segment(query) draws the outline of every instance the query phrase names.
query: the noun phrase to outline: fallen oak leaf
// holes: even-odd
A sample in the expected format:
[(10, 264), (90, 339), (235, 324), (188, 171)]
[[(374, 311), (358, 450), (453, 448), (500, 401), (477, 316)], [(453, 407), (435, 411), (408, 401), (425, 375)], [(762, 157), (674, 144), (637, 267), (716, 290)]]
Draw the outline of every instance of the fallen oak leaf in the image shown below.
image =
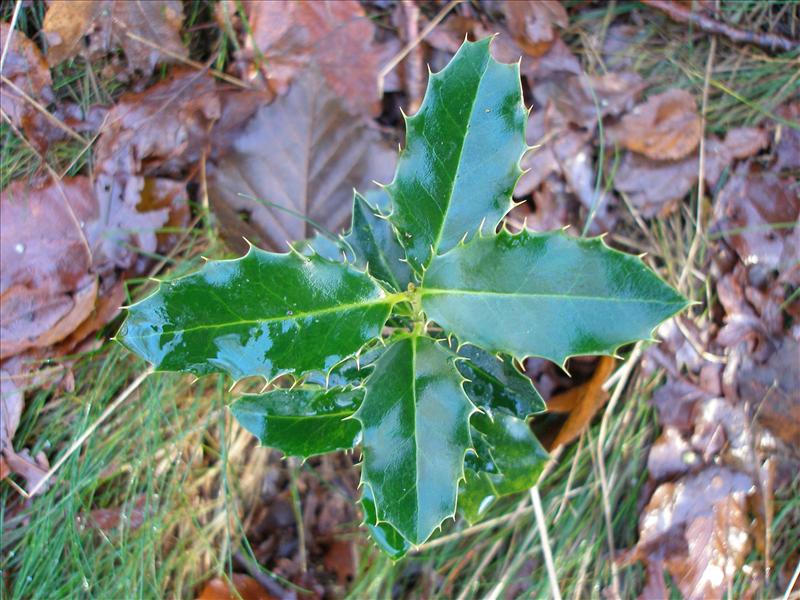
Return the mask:
[(596, 368), (590, 380), (563, 393), (553, 396), (547, 403), (547, 409), (551, 412), (570, 412), (568, 416), (549, 448), (550, 452), (578, 438), (609, 397), (601, 386), (613, 371), (615, 364), (615, 358), (608, 356), (601, 356)]

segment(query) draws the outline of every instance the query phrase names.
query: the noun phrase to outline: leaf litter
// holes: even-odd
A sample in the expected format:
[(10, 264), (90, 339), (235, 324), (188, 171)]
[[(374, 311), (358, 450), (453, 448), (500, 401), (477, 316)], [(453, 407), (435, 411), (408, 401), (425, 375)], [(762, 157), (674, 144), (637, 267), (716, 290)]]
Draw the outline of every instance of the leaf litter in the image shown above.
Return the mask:
[[(157, 64), (179, 63), (190, 55), (180, 38), (184, 9), (178, 2), (145, 3), (84, 2), (67, 12), (65, 2), (52, 2), (45, 16), (43, 54), (35, 42), (16, 30), (2, 75), (76, 131), (99, 132), (89, 174), (56, 182), (40, 176), (30, 188), (17, 181), (3, 190), (2, 351), (2, 474), (21, 473), (29, 490), (48, 468), (47, 457), (14, 450), (13, 439), (28, 387), (43, 384), (47, 372), (69, 386), (68, 367), (37, 371), (30, 366), (90, 345), (90, 336), (113, 318), (124, 298), (124, 278), (147, 272), (152, 252), (166, 253), (178, 239), (171, 231), (187, 226), (202, 171), (208, 174), (208, 194), (224, 235), (234, 247), (240, 235), (274, 246), (309, 235), (312, 226), (273, 205), (304, 214), (333, 231), (345, 224), (352, 185), (362, 190), (369, 178), (387, 182), (395, 159), (376, 123), (360, 117), (395, 110), (377, 95), (377, 73), (401, 47), (401, 36), (390, 33), (360, 3), (223, 3), (217, 9), (217, 21), (238, 37), (232, 70), (253, 89), (231, 89), (205, 72), (172, 66), (158, 82), (149, 78)], [(665, 569), (685, 598), (716, 596), (726, 590), (751, 547), (760, 545), (772, 487), (765, 484), (767, 467), (775, 464), (775, 486), (785, 485), (799, 466), (797, 373), (800, 270), (797, 188), (791, 171), (798, 166), (797, 102), (777, 108), (778, 121), (706, 135), (704, 177), (713, 200), (710, 232), (712, 283), (719, 294), (702, 329), (690, 322), (660, 331), (664, 342), (647, 350), (645, 367), (665, 369), (668, 379), (652, 398), (663, 429), (648, 458), (651, 494), (644, 496), (639, 542), (622, 560), (647, 563), (647, 593), (666, 596)], [(560, 3), (509, 2), (488, 4), (485, 12), (462, 4), (427, 36), (416, 53), (435, 67), (449, 59), (466, 34), (477, 37), (500, 31), (492, 49), (500, 60), (519, 63), (532, 105), (525, 173), (515, 193), (522, 203), (511, 216), (540, 230), (582, 224), (592, 214), (589, 232), (614, 231), (629, 205), (645, 219), (675, 215), (699, 179), (700, 119), (694, 95), (675, 88), (651, 94), (627, 57), (641, 40), (641, 27), (613, 24), (604, 36), (603, 59), (611, 71), (589, 74), (562, 38), (571, 16)], [(298, 569), (295, 531), (285, 482), (276, 486), (253, 521), (263, 528), (253, 536), (258, 561), (316, 592), (345, 584), (355, 566), (342, 558), (351, 555), (352, 542), (339, 539), (341, 523), (354, 521), (349, 500), (333, 500), (310, 480), (301, 484), (311, 559), (336, 575), (304, 574)], [(119, 49), (126, 62), (114, 72), (139, 92), (122, 94), (112, 106), (77, 110), (55, 94), (48, 67), (79, 56), (88, 61), (114, 56)], [(574, 366), (589, 381), (578, 387), (550, 364), (530, 358), (525, 367), (547, 399), (561, 389), (581, 406), (597, 406), (605, 398), (599, 387), (614, 362)], [(15, 89), (4, 86), (2, 111), (41, 150), (66, 134)], [(385, 90), (413, 101), (421, 60), (406, 60)], [(398, 8), (393, 23), (413, 32), (414, 17), (424, 26), (429, 14)], [(305, 136), (303, 144), (280, 144), (290, 136)], [(605, 157), (602, 162), (597, 138), (602, 130)], [(9, 26), (3, 23), (2, 46), (6, 45)]]

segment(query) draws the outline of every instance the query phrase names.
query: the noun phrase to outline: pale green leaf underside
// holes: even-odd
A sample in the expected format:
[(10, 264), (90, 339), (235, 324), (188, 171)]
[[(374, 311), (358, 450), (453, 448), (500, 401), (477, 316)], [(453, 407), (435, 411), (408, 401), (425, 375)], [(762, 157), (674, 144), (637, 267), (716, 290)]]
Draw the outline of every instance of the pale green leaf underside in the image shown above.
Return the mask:
[(366, 382), (365, 398), (355, 416), (361, 422), (363, 430), (362, 449), (363, 454), (362, 479), (374, 493), (378, 522), (387, 521), (406, 539), (415, 545), (424, 542), (443, 520), (454, 515), (459, 481), (463, 474), (464, 455), (470, 446), (469, 417), (474, 408), (462, 389), (462, 379), (453, 362), (452, 352), (428, 337), (408, 336), (394, 342), (376, 362), (374, 370)]
[(392, 221), (397, 229), (409, 263), (420, 273), (435, 254), (449, 250), (465, 237), (470, 237), (482, 227), (484, 231), (491, 232), (512, 206), (511, 195), (520, 173), (519, 162), (526, 149), (525, 132), (527, 113), (523, 103), (518, 64), (500, 64), (491, 57), (489, 50), (491, 37), (474, 43), (465, 42), (448, 65), (440, 72), (430, 76), (424, 100), (418, 112), (407, 120), (406, 146), (400, 155), (395, 180), (386, 188), (393, 201)]
[(297, 254), (275, 254), (252, 248), (246, 256), (236, 260), (212, 262), (193, 274), (161, 285), (155, 293), (130, 308), (128, 317), (118, 336), (121, 342), (161, 370), (187, 371), (198, 374), (226, 372), (238, 379), (259, 374), (268, 380), (285, 373), (301, 374), (313, 370), (326, 370), (358, 350), (369, 340), (379, 336), (393, 302), (370, 277), (348, 265), (332, 262), (319, 256), (303, 257)]
[(339, 450), (353, 448), (359, 441), (361, 428), (357, 421), (349, 419), (361, 403), (364, 393), (363, 389), (325, 388), (314, 386), (305, 386), (289, 389), (276, 389), (264, 394), (243, 396), (231, 406), (231, 411), (242, 426), (258, 438), (263, 445), (275, 448), (287, 455), (306, 458)]
[(660, 279), (637, 258), (608, 248), (599, 238), (589, 240), (572, 238), (561, 232), (541, 234), (524, 231), (516, 235), (503, 231), (497, 236), (479, 237), (434, 259), (425, 274), (422, 286), (422, 306), (427, 316), (460, 339), (492, 352), (507, 352), (517, 358), (540, 356), (561, 364), (571, 355), (612, 354), (621, 344), (649, 337), (655, 326), (687, 305), (686, 300)]

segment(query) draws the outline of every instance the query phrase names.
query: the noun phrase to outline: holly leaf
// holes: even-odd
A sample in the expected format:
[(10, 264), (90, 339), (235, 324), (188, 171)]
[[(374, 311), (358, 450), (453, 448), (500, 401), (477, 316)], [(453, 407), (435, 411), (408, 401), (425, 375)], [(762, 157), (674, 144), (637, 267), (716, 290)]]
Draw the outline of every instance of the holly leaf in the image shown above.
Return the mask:
[(524, 491), (535, 485), (548, 457), (547, 453), (533, 433), (526, 419), (501, 411), (493, 414), (491, 418), (484, 414), (474, 414), (471, 420), (476, 454), (468, 455), (465, 468), (466, 480), (460, 491), (458, 503), (460, 511), (471, 524), (483, 517), (488, 509), (499, 497)]
[(574, 355), (613, 354), (621, 344), (651, 337), (651, 330), (662, 321), (686, 307), (687, 301), (646, 267), (639, 258), (621, 253), (606, 246), (600, 238), (576, 240), (561, 232), (541, 234), (524, 231), (515, 236), (503, 230), (499, 235), (478, 238), (434, 259), (425, 273), (422, 289), (422, 305), (426, 315), (463, 341), (479, 346), (491, 352), (506, 352), (519, 359), (529, 356), (544, 357), (563, 366), (567, 358)]
[(374, 493), (378, 522), (386, 521), (412, 544), (422, 544), (445, 519), (454, 515), (459, 480), (463, 478), (464, 455), (470, 446), (469, 416), (476, 409), (462, 390), (462, 379), (454, 364), (453, 354), (433, 339), (416, 335), (409, 335), (394, 342), (380, 357), (367, 381), (365, 399), (355, 415), (363, 427), (362, 451), (363, 455), (362, 480)]
[[(354, 256), (353, 261), (356, 266), (367, 269), (371, 275), (388, 285), (391, 290), (404, 291), (412, 278), (411, 268), (405, 260), (405, 255), (388, 218), (359, 194), (355, 192), (351, 230), (345, 239)], [(372, 197), (385, 198), (385, 194), (378, 192)]]
[(276, 389), (265, 394), (244, 396), (231, 405), (231, 411), (242, 426), (258, 438), (263, 445), (279, 449), (286, 455), (306, 458), (339, 450), (352, 448), (358, 443), (361, 429), (357, 421), (349, 419), (363, 400), (364, 389), (325, 388), (310, 386), (287, 389)]
[(369, 485), (362, 486), (362, 495), (360, 502), (364, 516), (364, 523), (371, 537), (377, 546), (395, 560), (402, 558), (410, 548), (411, 544), (393, 527), (385, 521), (379, 522), (373, 494)]
[(458, 349), (458, 355), (467, 359), (457, 362), (458, 371), (467, 379), (464, 385), (464, 390), (471, 401), (485, 412), (491, 415), (498, 410), (502, 410), (521, 419), (546, 410), (546, 404), (532, 383), (531, 379), (522, 373), (514, 366), (512, 357), (506, 356), (497, 356), (471, 345), (465, 345)]
[(400, 155), (394, 181), (386, 188), (393, 201), (394, 211), (391, 217), (410, 263), (416, 271), (421, 272), (436, 254), (451, 249), (463, 239), (479, 231), (492, 232), (512, 205), (511, 194), (521, 173), (519, 162), (526, 149), (525, 130), (527, 115), (522, 99), (518, 64), (500, 64), (489, 53), (490, 37), (474, 43), (465, 42), (448, 65), (440, 72), (430, 76), (423, 104), (414, 116), (406, 118), (406, 146)]
[(195, 373), (227, 372), (236, 379), (258, 374), (268, 380), (287, 373), (301, 374), (308, 371), (327, 370), (357, 351), (368, 341), (379, 336), (393, 302), (369, 276), (347, 265), (332, 262), (318, 256), (304, 257), (296, 253), (274, 254), (253, 248), (241, 259), (208, 263), (198, 272), (171, 282), (163, 282), (154, 294), (131, 307), (119, 335), (123, 344), (162, 370), (177, 370)]

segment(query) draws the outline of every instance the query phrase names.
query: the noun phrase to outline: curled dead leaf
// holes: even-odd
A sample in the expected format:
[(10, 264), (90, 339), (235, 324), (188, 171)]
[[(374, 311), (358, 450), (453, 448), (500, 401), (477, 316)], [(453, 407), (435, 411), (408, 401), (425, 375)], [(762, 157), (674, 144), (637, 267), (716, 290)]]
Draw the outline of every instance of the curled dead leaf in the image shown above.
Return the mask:
[(560, 446), (565, 445), (576, 439), (585, 429), (608, 398), (608, 394), (603, 390), (602, 385), (613, 371), (615, 364), (614, 358), (609, 356), (601, 356), (590, 380), (563, 393), (553, 396), (547, 403), (547, 410), (553, 412), (568, 412), (569, 416), (559, 431), (555, 439), (549, 447), (551, 451)]

